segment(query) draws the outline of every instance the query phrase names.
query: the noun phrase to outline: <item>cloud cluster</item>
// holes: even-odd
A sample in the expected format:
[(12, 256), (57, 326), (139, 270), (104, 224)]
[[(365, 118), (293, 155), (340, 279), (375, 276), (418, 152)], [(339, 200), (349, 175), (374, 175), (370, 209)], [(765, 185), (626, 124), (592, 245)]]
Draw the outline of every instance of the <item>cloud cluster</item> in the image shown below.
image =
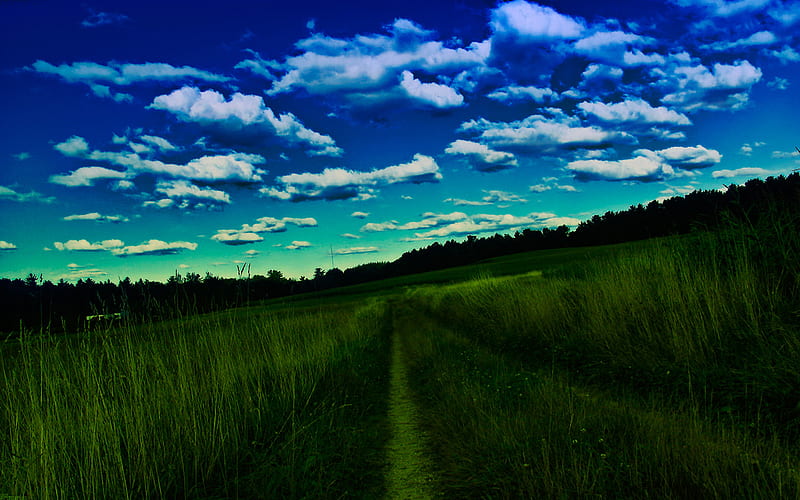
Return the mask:
[(244, 94), (236, 92), (228, 100), (219, 92), (212, 90), (201, 91), (195, 87), (185, 86), (168, 94), (157, 96), (149, 107), (170, 112), (184, 121), (217, 126), (222, 130), (233, 134), (246, 130), (254, 130), (282, 138), (291, 143), (298, 144), (307, 148), (307, 153), (311, 155), (340, 156), (343, 152), (331, 137), (306, 128), (293, 113), (275, 114), (272, 109), (266, 106), (261, 96)]
[(550, 109), (551, 116), (532, 115), (522, 120), (507, 122), (493, 122), (482, 118), (462, 123), (459, 130), (465, 132), (478, 132), (481, 143), (496, 147), (512, 147), (552, 152), (562, 148), (593, 147), (605, 146), (613, 144), (631, 144), (636, 142), (635, 137), (624, 131), (610, 130), (594, 125), (584, 126), (577, 117), (567, 115), (559, 110)]
[[(336, 38), (317, 33), (295, 43), (300, 54), (288, 57), (282, 62), (266, 61), (259, 58), (243, 61), (236, 66), (274, 80), (267, 94), (272, 95), (300, 91), (313, 95), (339, 95), (341, 105), (366, 106), (394, 101), (409, 101), (415, 104), (435, 108), (446, 108), (460, 106), (464, 98), (457, 90), (458, 82), (468, 82), (471, 73), (484, 67), (491, 46), (486, 42), (476, 42), (463, 47), (452, 47), (452, 43), (433, 40), (433, 33), (406, 19), (396, 19), (387, 29), (388, 34), (360, 34), (350, 38)], [(439, 82), (424, 82), (419, 78), (420, 74), (441, 77)]]
[(94, 252), (107, 251), (116, 256), (123, 257), (149, 255), (170, 255), (179, 253), (185, 250), (194, 250), (199, 246), (195, 243), (182, 241), (169, 242), (153, 239), (138, 245), (126, 246), (122, 240), (116, 239), (111, 239), (93, 243), (85, 239), (78, 240), (69, 240), (65, 242), (54, 242), (54, 247), (60, 251)]
[(354, 198), (359, 199), (366, 199), (374, 197), (376, 191), (382, 187), (393, 184), (437, 182), (442, 178), (438, 165), (432, 157), (416, 154), (411, 162), (387, 167), (367, 172), (349, 170), (340, 168), (326, 168), (320, 173), (297, 173), (280, 176), (276, 179), (280, 186), (263, 188), (259, 191), (264, 195), (277, 199), (296, 202), (316, 199), (333, 200)]
[(148, 200), (144, 202), (142, 206), (150, 206), (158, 208), (166, 208), (175, 207), (183, 210), (216, 209), (231, 202), (229, 194), (223, 191), (207, 187), (200, 187), (185, 180), (163, 180), (156, 183), (155, 192), (165, 197), (156, 201)]
[(361, 228), (361, 232), (408, 231), (416, 231), (413, 238), (406, 238), (407, 242), (454, 236), (461, 236), (491, 232), (510, 231), (528, 228), (554, 227), (561, 225), (576, 225), (580, 223), (578, 219), (567, 217), (559, 217), (552, 213), (532, 213), (522, 216), (517, 216), (509, 214), (482, 214), (468, 215), (462, 212), (454, 212), (447, 214), (424, 213), (421, 220), (408, 222), (401, 224), (396, 221), (366, 224)]
[(456, 206), (483, 206), (497, 204), (498, 207), (503, 208), (514, 202), (521, 203), (525, 203), (529, 201), (516, 194), (498, 190), (483, 190), (486, 195), (482, 197), (480, 201), (474, 201), (456, 198), (448, 198), (442, 201), (446, 203), (452, 203)]
[(17, 249), (17, 247), (15, 244), (2, 240), (0, 240), (0, 252), (5, 251), (12, 251)]
[[(50, 182), (67, 186), (92, 186), (97, 180), (106, 179), (129, 180), (141, 174), (150, 174), (173, 178), (207, 182), (230, 182), (245, 183), (260, 182), (265, 171), (255, 166), (264, 163), (265, 159), (259, 155), (243, 153), (231, 153), (224, 155), (210, 155), (196, 158), (184, 164), (174, 164), (152, 159), (135, 152), (92, 150), (85, 139), (79, 136), (73, 136), (63, 142), (57, 144), (53, 147), (66, 156), (110, 163), (116, 166), (126, 168), (124, 172), (97, 166), (82, 167), (68, 174), (59, 174), (50, 176)], [(159, 144), (158, 148), (163, 150), (170, 143), (162, 138), (147, 135), (150, 144)]]
[(672, 147), (657, 151), (642, 149), (636, 150), (633, 157), (620, 160), (602, 160), (596, 159), (571, 161), (566, 165), (566, 169), (574, 174), (576, 179), (581, 181), (600, 180), (612, 181), (635, 180), (646, 182), (662, 180), (680, 175), (686, 175), (692, 170), (705, 168), (718, 164), (722, 156), (718, 151), (698, 145), (693, 147)]
[(160, 82), (165, 83), (184, 82), (188, 80), (211, 82), (226, 82), (231, 79), (226, 76), (213, 73), (188, 66), (177, 67), (164, 63), (123, 64), (111, 62), (106, 65), (93, 62), (77, 62), (69, 64), (54, 65), (42, 60), (38, 60), (26, 69), (39, 73), (57, 76), (69, 83), (85, 83), (96, 96), (104, 98), (110, 98), (118, 102), (131, 101), (133, 96), (126, 93), (114, 92), (109, 85), (122, 86), (128, 86), (144, 82)]
[(265, 233), (277, 233), (286, 232), (289, 224), (299, 227), (314, 227), (318, 225), (316, 219), (310, 217), (304, 218), (285, 217), (280, 219), (269, 217), (258, 218), (256, 224), (243, 224), (240, 229), (224, 229), (218, 230), (216, 234), (211, 237), (211, 239), (227, 245), (241, 245), (263, 241), (264, 239), (261, 235)]

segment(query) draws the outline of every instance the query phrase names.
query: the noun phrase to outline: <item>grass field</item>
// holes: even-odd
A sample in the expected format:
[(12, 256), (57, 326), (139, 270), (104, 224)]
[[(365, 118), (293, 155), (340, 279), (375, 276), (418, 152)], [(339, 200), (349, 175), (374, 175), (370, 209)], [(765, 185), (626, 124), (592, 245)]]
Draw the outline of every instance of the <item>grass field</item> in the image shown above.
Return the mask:
[(0, 371), (0, 496), (43, 498), (400, 498), (407, 494), (397, 483), (416, 483), (426, 495), (459, 498), (793, 498), (800, 496), (800, 323), (798, 241), (778, 224), (615, 246), (530, 252), (462, 267), (285, 299), (240, 309), (54, 338), (27, 333), (21, 341), (3, 345)]

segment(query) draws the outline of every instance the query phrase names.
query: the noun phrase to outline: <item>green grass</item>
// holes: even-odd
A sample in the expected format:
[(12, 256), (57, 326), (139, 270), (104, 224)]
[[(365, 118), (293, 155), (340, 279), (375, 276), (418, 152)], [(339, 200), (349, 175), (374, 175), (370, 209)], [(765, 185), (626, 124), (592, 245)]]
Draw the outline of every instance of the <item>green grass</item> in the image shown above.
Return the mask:
[(280, 318), (237, 314), (189, 317), (184, 320), (87, 334), (60, 342), (26, 341), (0, 358), (0, 393), (7, 395), (0, 404), (0, 493), (31, 498), (258, 497), (269, 491), (277, 497), (323, 498), (381, 491), (383, 454), (388, 347), (382, 308), (376, 304), (307, 314), (287, 314)]
[(392, 431), (387, 415), (391, 341), (402, 348), (410, 387), (429, 452), (438, 495), (453, 498), (797, 498), (800, 493), (800, 241), (795, 223), (777, 218), (759, 227), (733, 226), (717, 232), (602, 247), (540, 251), (492, 259), (473, 265), (270, 301), (245, 308), (56, 337), (27, 334), (0, 347), (0, 496), (39, 498), (379, 498), (386, 495), (387, 445)]
[(800, 413), (800, 339), (793, 288), (776, 284), (790, 266), (761, 265), (752, 255), (763, 248), (763, 241), (728, 235), (701, 235), (691, 238), (658, 241), (623, 249), (616, 255), (544, 274), (501, 278), (486, 277), (446, 287), (428, 287), (407, 293), (405, 345), (412, 363), (410, 374), (430, 430), (442, 481), (439, 486), (446, 496), (506, 498), (526, 497), (685, 498), (794, 498), (800, 495), (800, 464), (797, 443)]

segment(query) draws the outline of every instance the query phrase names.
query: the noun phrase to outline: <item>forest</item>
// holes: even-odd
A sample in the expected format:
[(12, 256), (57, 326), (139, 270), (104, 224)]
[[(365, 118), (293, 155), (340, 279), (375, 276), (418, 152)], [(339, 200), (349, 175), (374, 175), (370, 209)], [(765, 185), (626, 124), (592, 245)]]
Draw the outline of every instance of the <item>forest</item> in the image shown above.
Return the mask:
[(7, 312), (0, 319), (0, 331), (11, 337), (23, 329), (55, 333), (70, 331), (83, 325), (87, 316), (122, 312), (132, 320), (166, 319), (184, 311), (202, 313), (250, 304), (258, 301), (475, 263), (484, 259), (535, 250), (605, 245), (694, 232), (712, 231), (743, 224), (755, 226), (777, 214), (793, 219), (800, 214), (800, 173), (750, 180), (742, 185), (731, 184), (724, 190), (700, 190), (685, 195), (633, 206), (625, 210), (596, 215), (571, 230), (566, 226), (538, 229), (527, 228), (512, 234), (496, 234), (485, 237), (469, 235), (462, 241), (451, 240), (406, 252), (395, 261), (370, 263), (343, 270), (317, 268), (311, 278), (287, 279), (280, 270), (267, 270), (265, 274), (251, 273), (250, 268), (238, 267), (238, 278), (221, 278), (208, 273), (204, 277), (196, 273), (175, 274), (163, 282), (126, 278), (116, 283), (95, 281), (90, 278), (71, 283), (64, 280), (54, 283), (32, 273), (24, 278), (0, 279), (0, 298)]

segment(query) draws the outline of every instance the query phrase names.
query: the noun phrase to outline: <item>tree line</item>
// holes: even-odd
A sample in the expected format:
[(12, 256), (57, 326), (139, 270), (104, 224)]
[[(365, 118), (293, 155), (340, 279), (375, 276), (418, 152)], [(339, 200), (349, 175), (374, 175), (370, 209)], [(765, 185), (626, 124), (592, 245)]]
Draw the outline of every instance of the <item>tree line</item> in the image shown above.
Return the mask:
[(368, 263), (344, 270), (317, 268), (311, 278), (287, 279), (280, 270), (268, 270), (265, 275), (250, 275), (250, 268), (239, 267), (239, 278), (221, 278), (208, 273), (203, 277), (195, 273), (175, 274), (165, 282), (124, 279), (116, 283), (82, 279), (73, 284), (63, 280), (53, 283), (33, 274), (23, 279), (0, 279), (0, 298), (7, 312), (0, 317), (0, 331), (10, 335), (23, 329), (54, 332), (71, 331), (84, 327), (86, 316), (124, 311), (133, 321), (165, 319), (189, 312), (193, 314), (240, 306), (267, 299), (333, 288), (473, 263), (488, 258), (535, 250), (611, 244), (700, 231), (711, 231), (737, 224), (757, 225), (778, 215), (793, 225), (787, 229), (797, 231), (800, 212), (800, 173), (790, 175), (748, 180), (744, 185), (729, 185), (726, 190), (699, 190), (685, 195), (633, 206), (618, 212), (610, 211), (583, 221), (572, 231), (566, 226), (538, 229), (527, 228), (512, 234), (496, 234), (485, 237), (469, 235), (462, 241), (435, 242), (428, 246), (407, 252), (395, 261)]

